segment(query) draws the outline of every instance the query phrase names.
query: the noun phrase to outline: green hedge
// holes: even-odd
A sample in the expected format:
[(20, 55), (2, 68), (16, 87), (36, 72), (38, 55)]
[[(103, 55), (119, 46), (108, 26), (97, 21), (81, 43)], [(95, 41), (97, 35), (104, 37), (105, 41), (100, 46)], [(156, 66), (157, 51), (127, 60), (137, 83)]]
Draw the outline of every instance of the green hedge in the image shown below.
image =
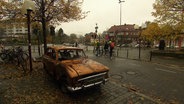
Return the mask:
[(157, 56), (155, 55), (160, 56), (167, 56), (171, 57), (184, 58), (184, 51), (177, 50), (179, 51), (175, 50), (161, 50), (163, 51), (157, 50), (153, 50), (155, 51), (151, 51), (151, 53), (153, 56)]

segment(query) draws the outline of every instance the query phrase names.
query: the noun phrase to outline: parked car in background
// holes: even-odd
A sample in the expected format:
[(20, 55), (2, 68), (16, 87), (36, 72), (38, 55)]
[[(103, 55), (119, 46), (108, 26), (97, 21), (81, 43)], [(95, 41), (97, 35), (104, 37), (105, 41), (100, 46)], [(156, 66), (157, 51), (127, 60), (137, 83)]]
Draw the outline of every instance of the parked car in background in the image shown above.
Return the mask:
[(117, 47), (131, 47), (131, 44), (118, 44)]
[(166, 48), (172, 48), (170, 49), (176, 48), (176, 49), (180, 47), (177, 45), (167, 45)]
[(175, 46), (173, 47), (175, 48), (179, 48), (179, 46), (177, 45)]
[[(142, 44), (141, 45), (139, 44), (134, 45), (135, 48), (139, 48), (139, 45), (140, 45), (141, 48), (145, 46)], [(146, 46), (145, 47), (146, 47)]]
[(154, 47), (155, 48), (159, 48), (159, 44), (155, 44)]
[(83, 49), (77, 47), (59, 46), (50, 46), (49, 48), (48, 46), (46, 53), (43, 57), (43, 62), (45, 70), (53, 77), (58, 81), (61, 86), (63, 92), (71, 91), (75, 91), (90, 87), (99, 85), (103, 84), (108, 80), (108, 76), (109, 68), (100, 63), (88, 58), (85, 54), (83, 50)]
[(137, 44), (133, 46), (137, 48), (138, 46), (139, 48), (139, 44)]

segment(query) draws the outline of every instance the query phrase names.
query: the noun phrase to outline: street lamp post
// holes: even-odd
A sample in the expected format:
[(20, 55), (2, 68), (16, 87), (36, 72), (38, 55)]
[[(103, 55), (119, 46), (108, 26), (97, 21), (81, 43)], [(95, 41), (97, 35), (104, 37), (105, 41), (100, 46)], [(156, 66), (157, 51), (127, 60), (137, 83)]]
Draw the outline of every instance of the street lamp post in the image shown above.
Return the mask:
[(141, 52), (141, 37), (142, 31), (142, 27), (139, 27), (140, 32), (139, 35), (139, 58), (140, 60)]
[[(121, 25), (122, 13), (122, 2), (126, 2), (122, 0), (119, 0), (120, 8), (120, 27)], [(121, 36), (121, 45), (123, 43), (122, 40), (122, 33)], [(117, 36), (116, 36), (117, 38), (119, 37)]]
[(126, 2), (124, 1), (119, 0), (120, 8), (120, 26), (121, 24), (122, 13), (121, 9), (122, 11), (122, 2)]
[(23, 5), (22, 8), (22, 12), (24, 15), (25, 13), (27, 17), (27, 21), (28, 35), (28, 44), (29, 58), (30, 68), (30, 72), (32, 72), (32, 61), (31, 46), (31, 42), (30, 27), (30, 16), (31, 12), (35, 10), (35, 5), (33, 1), (29, 0), (25, 0)]
[[(98, 35), (97, 34), (98, 28), (97, 24), (96, 22), (95, 31), (97, 37)], [(99, 43), (100, 41), (100, 35), (99, 37)]]

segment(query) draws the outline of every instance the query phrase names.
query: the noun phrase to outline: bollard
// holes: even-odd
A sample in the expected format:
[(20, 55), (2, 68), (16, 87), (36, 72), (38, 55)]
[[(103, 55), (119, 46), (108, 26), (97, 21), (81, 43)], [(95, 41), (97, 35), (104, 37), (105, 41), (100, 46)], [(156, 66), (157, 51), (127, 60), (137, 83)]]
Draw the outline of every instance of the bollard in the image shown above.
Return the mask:
[(127, 60), (128, 58), (128, 54), (129, 56), (128, 48), (127, 50)]
[(119, 49), (117, 49), (117, 58), (119, 55)]
[(152, 51), (150, 51), (150, 61), (152, 61)]

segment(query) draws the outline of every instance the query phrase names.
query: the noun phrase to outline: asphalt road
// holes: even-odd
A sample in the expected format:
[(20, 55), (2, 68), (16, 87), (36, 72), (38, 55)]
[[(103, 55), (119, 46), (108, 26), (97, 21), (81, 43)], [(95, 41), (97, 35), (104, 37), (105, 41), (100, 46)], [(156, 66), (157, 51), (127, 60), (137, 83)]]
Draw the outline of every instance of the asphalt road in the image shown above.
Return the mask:
[(170, 102), (180, 103), (184, 103), (184, 98), (183, 100), (184, 92), (184, 88), (183, 90), (184, 82), (184, 67), (167, 63), (163, 64), (152, 62), (133, 60), (132, 60), (124, 58), (115, 58), (111, 60), (107, 57), (101, 56), (103, 57), (96, 57), (89, 53), (89, 57), (104, 64), (109, 67), (110, 67), (110, 74), (111, 78), (116, 80), (125, 85), (126, 86), (132, 86), (138, 91), (147, 95), (163, 99)]

